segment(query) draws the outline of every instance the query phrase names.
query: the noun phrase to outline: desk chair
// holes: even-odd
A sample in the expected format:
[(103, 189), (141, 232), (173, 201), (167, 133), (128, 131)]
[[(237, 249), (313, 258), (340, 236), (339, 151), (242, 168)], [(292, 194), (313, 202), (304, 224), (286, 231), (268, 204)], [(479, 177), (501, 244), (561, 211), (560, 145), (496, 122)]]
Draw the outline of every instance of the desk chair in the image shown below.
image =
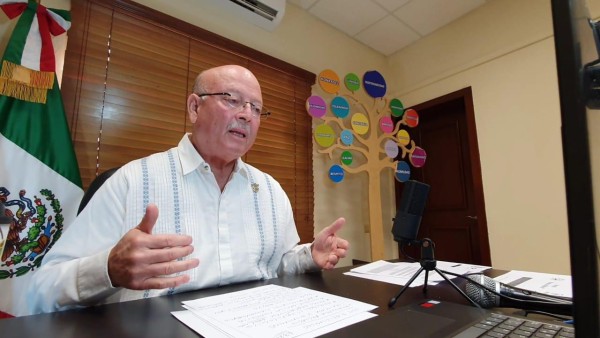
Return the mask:
[(102, 184), (121, 167), (116, 167), (107, 170), (101, 173), (93, 180), (88, 188), (84, 194), (80, 203), (77, 215), (84, 209), (87, 204), (94, 194)]

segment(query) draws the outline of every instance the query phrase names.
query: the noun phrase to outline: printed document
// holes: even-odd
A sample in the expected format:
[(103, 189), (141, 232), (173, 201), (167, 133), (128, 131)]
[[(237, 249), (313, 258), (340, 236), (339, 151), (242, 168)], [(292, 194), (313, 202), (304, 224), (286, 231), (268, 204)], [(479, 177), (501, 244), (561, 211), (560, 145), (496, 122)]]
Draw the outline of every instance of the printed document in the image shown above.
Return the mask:
[(369, 311), (378, 307), (373, 305), (329, 294), (300, 287), (294, 289), (275, 285), (266, 285), (261, 287), (183, 302), (184, 307), (188, 311), (178, 311), (172, 313), (175, 317), (200, 334), (208, 338), (219, 337), (250, 337), (254, 338), (283, 337), (313, 337), (377, 316)]
[[(393, 263), (382, 260), (360, 266), (345, 273), (346, 275), (369, 279), (376, 280), (399, 285), (406, 285), (413, 276), (421, 267), (420, 262), (397, 262)], [(462, 275), (481, 272), (490, 268), (489, 266), (485, 266), (443, 261), (436, 261), (436, 267), (440, 270)], [(436, 271), (430, 271), (428, 278), (428, 285), (434, 285), (441, 281), (445, 281)], [(416, 279), (411, 283), (410, 287), (423, 286), (425, 277), (425, 271), (422, 271)], [(447, 277), (451, 279), (456, 277), (448, 274)]]
[(572, 283), (570, 275), (561, 275), (544, 273), (532, 272), (514, 270), (500, 276), (493, 278), (497, 281), (515, 287), (547, 295), (568, 298), (572, 298)]

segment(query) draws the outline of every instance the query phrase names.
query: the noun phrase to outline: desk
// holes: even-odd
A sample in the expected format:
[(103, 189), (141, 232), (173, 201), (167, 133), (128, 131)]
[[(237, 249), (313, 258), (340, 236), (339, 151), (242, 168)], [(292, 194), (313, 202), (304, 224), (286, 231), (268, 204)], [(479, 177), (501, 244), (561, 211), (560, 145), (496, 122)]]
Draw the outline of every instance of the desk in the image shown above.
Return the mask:
[[(387, 312), (389, 299), (400, 291), (401, 286), (370, 280), (342, 275), (352, 267), (344, 267), (332, 270), (251, 282), (160, 297), (105, 305), (81, 309), (0, 320), (0, 336), (4, 338), (19, 337), (58, 337), (62, 338), (79, 337), (199, 337), (199, 335), (171, 315), (170, 311), (183, 310), (181, 303), (183, 301), (241, 290), (269, 284), (274, 284), (292, 288), (300, 286), (372, 304), (379, 307), (372, 312), (379, 314)], [(467, 304), (466, 300), (446, 282), (438, 285), (429, 285), (427, 298)], [(421, 286), (408, 289), (400, 298), (395, 306), (398, 307), (424, 298)], [(497, 270), (489, 271), (485, 273), (495, 277), (501, 273)], [(457, 285), (465, 284), (458, 280)]]

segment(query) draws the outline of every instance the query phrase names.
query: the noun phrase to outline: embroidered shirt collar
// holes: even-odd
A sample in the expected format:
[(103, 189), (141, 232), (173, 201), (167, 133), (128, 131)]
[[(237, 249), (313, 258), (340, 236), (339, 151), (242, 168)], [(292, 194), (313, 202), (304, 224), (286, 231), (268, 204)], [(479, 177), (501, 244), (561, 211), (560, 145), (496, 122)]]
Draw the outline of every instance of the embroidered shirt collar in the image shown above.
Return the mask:
[[(209, 165), (196, 150), (190, 139), (190, 133), (186, 133), (178, 144), (178, 152), (182, 168), (183, 176), (191, 173), (200, 168), (202, 170), (207, 170), (211, 167)], [(233, 173), (233, 175), (240, 173), (244, 177), (248, 178), (246, 166), (242, 160), (238, 157)]]

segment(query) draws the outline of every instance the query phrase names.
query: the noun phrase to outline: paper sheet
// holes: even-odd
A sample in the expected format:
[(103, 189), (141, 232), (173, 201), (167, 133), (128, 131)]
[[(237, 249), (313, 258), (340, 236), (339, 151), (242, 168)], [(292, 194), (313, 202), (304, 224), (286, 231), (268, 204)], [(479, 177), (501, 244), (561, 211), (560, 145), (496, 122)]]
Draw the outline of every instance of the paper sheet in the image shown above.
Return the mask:
[[(381, 260), (354, 268), (350, 271), (345, 273), (346, 275), (363, 278), (381, 281), (398, 285), (406, 285), (410, 279), (418, 271), (421, 266), (418, 262), (411, 263), (405, 262), (399, 262), (393, 263)], [(490, 268), (489, 266), (484, 266), (443, 261), (436, 261), (436, 267), (441, 270), (463, 275), (471, 273), (478, 273)], [(431, 270), (428, 279), (428, 285), (434, 285), (445, 279), (436, 272)], [(425, 277), (425, 270), (419, 274), (419, 276), (411, 283), (410, 287), (423, 286)], [(449, 279), (456, 278), (451, 275), (446, 275)]]
[(549, 274), (545, 273), (531, 272), (514, 270), (500, 276), (494, 278), (496, 281), (526, 290), (548, 295), (561, 297), (572, 298), (572, 283), (571, 276), (567, 275)]
[(368, 312), (376, 308), (376, 306), (329, 294), (300, 287), (292, 289), (274, 285), (267, 285), (260, 287), (221, 295), (183, 302), (184, 306), (189, 311), (180, 311), (172, 313), (175, 317), (194, 330), (208, 338), (217, 337), (254, 337), (258, 338), (271, 337), (314, 337), (368, 318), (376, 315)]

